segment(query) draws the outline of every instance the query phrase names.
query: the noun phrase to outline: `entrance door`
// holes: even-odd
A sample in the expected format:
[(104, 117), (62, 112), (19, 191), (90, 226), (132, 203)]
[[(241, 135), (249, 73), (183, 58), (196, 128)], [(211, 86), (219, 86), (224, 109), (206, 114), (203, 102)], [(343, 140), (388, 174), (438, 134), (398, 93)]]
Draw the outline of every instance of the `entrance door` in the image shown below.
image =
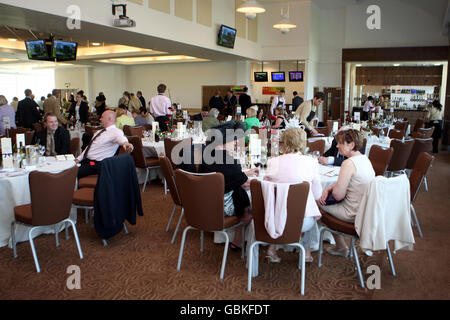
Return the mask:
[(328, 120), (338, 120), (340, 117), (340, 111), (341, 93), (342, 89), (340, 88), (334, 88), (326, 87), (325, 89), (324, 87), (325, 100), (323, 103), (323, 116), (324, 122)]

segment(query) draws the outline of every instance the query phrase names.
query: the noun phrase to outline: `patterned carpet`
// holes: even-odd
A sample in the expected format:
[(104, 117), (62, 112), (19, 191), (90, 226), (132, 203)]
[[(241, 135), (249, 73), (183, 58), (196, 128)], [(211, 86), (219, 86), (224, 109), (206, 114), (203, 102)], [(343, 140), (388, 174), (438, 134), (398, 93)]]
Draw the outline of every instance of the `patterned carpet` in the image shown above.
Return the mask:
[[(18, 244), (19, 259), (13, 259), (12, 250), (7, 247), (0, 248), (0, 299), (156, 299), (160, 300), (199, 299), (205, 300), (302, 299), (450, 299), (450, 260), (448, 246), (450, 238), (450, 201), (448, 196), (450, 176), (450, 153), (440, 153), (428, 177), (429, 193), (422, 190), (415, 205), (424, 235), (423, 240), (417, 236), (414, 252), (401, 251), (394, 255), (394, 261), (398, 275), (395, 279), (391, 274), (385, 251), (369, 257), (360, 252), (361, 265), (364, 275), (368, 266), (375, 264), (381, 267), (381, 290), (362, 289), (359, 285), (353, 260), (324, 254), (323, 267), (319, 269), (316, 262), (306, 266), (306, 296), (300, 296), (300, 272), (296, 267), (298, 255), (281, 251), (282, 263), (270, 264), (264, 262), (260, 253), (260, 275), (252, 280), (252, 293), (247, 293), (247, 270), (239, 252), (229, 252), (224, 280), (218, 280), (223, 249), (223, 245), (213, 243), (213, 234), (205, 234), (205, 252), (200, 252), (199, 232), (189, 231), (181, 272), (176, 270), (181, 234), (174, 245), (169, 244), (175, 224), (167, 234), (164, 230), (172, 207), (171, 197), (164, 195), (162, 186), (157, 182), (152, 183), (143, 194), (144, 217), (138, 217), (137, 226), (129, 226), (130, 234), (121, 233), (109, 241), (109, 247), (104, 247), (93, 229), (84, 223), (81, 215), (77, 226), (85, 259), (80, 261), (73, 236), (67, 242), (61, 233), (61, 245), (56, 249), (54, 236), (48, 235), (40, 236), (35, 242), (42, 272), (36, 274), (29, 243)], [(65, 272), (69, 265), (79, 265), (81, 272), (81, 290), (70, 290), (65, 286), (69, 275)], [(312, 253), (316, 261), (318, 256)]]

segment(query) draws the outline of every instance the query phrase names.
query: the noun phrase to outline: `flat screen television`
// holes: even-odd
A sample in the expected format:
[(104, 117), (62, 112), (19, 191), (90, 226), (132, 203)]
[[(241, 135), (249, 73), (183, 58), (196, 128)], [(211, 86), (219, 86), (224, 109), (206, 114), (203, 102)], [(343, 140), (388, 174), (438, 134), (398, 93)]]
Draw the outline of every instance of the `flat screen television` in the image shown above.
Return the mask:
[(76, 60), (77, 54), (77, 43), (71, 42), (67, 42), (59, 40), (55, 40), (53, 41), (52, 50), (52, 57), (58, 61), (67, 61)]
[(268, 80), (268, 73), (266, 72), (254, 72), (254, 81), (257, 82), (267, 82)]
[(289, 81), (294, 82), (302, 82), (303, 80), (303, 71), (289, 71)]
[(229, 48), (234, 48), (234, 46), (236, 35), (236, 29), (223, 25), (221, 25), (220, 30), (218, 36), (218, 45), (223, 46)]
[(45, 40), (37, 40), (33, 41), (25, 41), (26, 49), (28, 57), (31, 60), (51, 60), (51, 58), (49, 55), (49, 51), (47, 45), (46, 46)]
[(271, 72), (272, 80), (272, 82), (284, 82), (285, 80), (285, 72)]

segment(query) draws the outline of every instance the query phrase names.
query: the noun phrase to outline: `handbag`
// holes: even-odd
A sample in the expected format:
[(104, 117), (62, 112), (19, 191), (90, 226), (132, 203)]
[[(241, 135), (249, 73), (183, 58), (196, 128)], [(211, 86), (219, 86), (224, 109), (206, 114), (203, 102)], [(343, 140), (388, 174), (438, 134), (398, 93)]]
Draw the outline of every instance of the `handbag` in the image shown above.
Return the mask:
[(333, 196), (331, 190), (328, 194), (328, 195), (325, 201), (325, 205), (333, 205), (339, 203), (343, 201), (343, 199), (338, 201), (339, 200), (336, 200)]

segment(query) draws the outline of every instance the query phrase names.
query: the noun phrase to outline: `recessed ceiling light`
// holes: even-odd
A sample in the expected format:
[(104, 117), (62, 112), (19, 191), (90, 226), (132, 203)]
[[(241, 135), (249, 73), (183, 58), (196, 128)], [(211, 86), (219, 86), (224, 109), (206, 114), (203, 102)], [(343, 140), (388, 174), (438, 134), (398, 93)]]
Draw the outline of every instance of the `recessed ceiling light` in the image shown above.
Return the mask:
[(99, 46), (102, 44), (97, 42), (92, 42), (91, 45), (94, 46)]
[(441, 66), (441, 64), (439, 63), (435, 63), (434, 66)]
[(400, 64), (393, 64), (393, 66), (400, 66)]
[(361, 65), (363, 64), (357, 64), (354, 66), (359, 67), (363, 66)]
[(16, 42), (18, 40), (14, 38), (8, 38), (8, 41), (12, 42)]

